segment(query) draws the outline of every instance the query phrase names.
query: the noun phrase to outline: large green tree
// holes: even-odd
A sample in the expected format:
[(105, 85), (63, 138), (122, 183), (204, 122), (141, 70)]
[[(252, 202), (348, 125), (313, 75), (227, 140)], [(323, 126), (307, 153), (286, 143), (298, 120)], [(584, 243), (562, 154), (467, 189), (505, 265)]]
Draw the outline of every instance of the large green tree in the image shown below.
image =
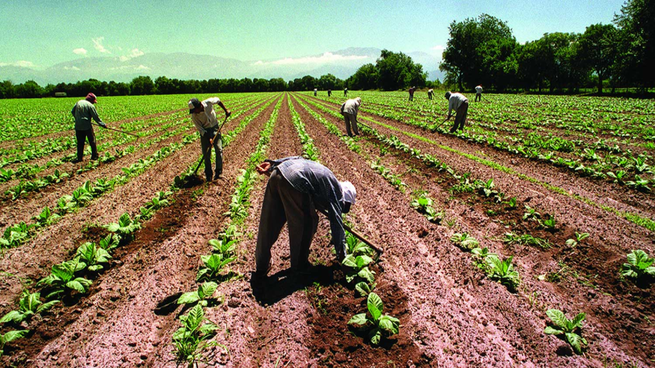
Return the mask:
[(514, 51), (518, 47), (511, 30), (505, 22), (487, 14), (483, 14), (476, 18), (469, 18), (461, 22), (453, 21), (449, 27), (450, 38), (444, 51), (440, 69), (447, 73), (447, 81), (456, 81), (460, 90), (469, 89), (478, 84), (494, 87), (498, 89), (504, 89), (508, 84), (512, 83), (517, 73), (518, 65)]
[(382, 50), (380, 56), (376, 62), (376, 67), (378, 75), (378, 87), (383, 90), (393, 90), (404, 89), (410, 86), (424, 87), (427, 77), (427, 73), (423, 71), (422, 65), (413, 62), (412, 58), (402, 52), (396, 53), (386, 50)]
[(598, 78), (598, 92), (602, 94), (603, 82), (604, 80), (611, 77), (612, 68), (615, 62), (617, 52), (618, 32), (616, 28), (612, 25), (595, 24), (587, 27), (585, 31), (581, 36), (577, 44), (577, 56), (583, 65), (593, 70)]
[(619, 40), (620, 55), (615, 66), (617, 71), (621, 76), (622, 84), (627, 85), (638, 85), (646, 88), (655, 86), (655, 71), (653, 67), (655, 63), (655, 0), (627, 0), (621, 10), (621, 14), (616, 15), (614, 21), (620, 31)]

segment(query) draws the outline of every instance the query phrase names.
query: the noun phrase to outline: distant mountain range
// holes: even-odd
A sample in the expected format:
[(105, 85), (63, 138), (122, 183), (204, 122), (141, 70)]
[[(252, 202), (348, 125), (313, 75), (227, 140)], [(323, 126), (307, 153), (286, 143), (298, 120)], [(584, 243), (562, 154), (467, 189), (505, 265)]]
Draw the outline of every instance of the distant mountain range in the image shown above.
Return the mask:
[[(105, 81), (128, 82), (138, 76), (149, 76), (154, 79), (160, 76), (179, 79), (242, 78), (280, 78), (291, 80), (308, 75), (316, 77), (330, 73), (341, 79), (345, 79), (354, 74), (359, 67), (367, 63), (374, 63), (380, 55), (381, 49), (373, 48), (349, 48), (343, 50), (310, 56), (272, 60), (245, 61), (206, 55), (199, 55), (184, 53), (150, 53), (130, 58), (124, 57), (85, 57), (57, 64), (44, 70), (38, 70), (34, 68), (8, 65), (0, 66), (0, 81), (10, 80), (14, 83), (22, 83), (28, 80), (33, 80), (43, 86), (49, 83), (56, 84), (62, 82), (71, 83), (92, 78)], [(429, 80), (442, 79), (443, 74), (437, 69), (441, 58), (422, 52), (407, 53), (414, 61), (423, 65), (423, 70), (428, 72)]]

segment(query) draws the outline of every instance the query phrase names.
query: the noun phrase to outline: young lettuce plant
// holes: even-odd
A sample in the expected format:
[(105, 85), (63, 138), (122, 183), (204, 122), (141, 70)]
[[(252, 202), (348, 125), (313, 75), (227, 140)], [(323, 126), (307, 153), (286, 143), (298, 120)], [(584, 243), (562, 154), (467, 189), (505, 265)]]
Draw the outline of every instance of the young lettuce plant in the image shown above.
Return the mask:
[(59, 264), (53, 265), (52, 268), (51, 274), (37, 283), (37, 285), (48, 285), (52, 291), (46, 296), (46, 299), (51, 299), (52, 297), (60, 295), (73, 290), (79, 293), (86, 293), (91, 285), (92, 281), (82, 277), (76, 277), (75, 273), (80, 272), (86, 268), (86, 264), (79, 261), (79, 258)]
[(642, 250), (634, 250), (627, 254), (627, 260), (629, 262), (623, 264), (621, 274), (624, 276), (639, 280), (645, 277), (655, 277), (655, 266), (653, 266), (655, 259), (649, 257), (647, 253)]
[(519, 273), (514, 268), (512, 261), (512, 255), (503, 261), (495, 254), (489, 254), (485, 259), (487, 266), (487, 273), (489, 278), (497, 281), (506, 286), (510, 292), (515, 292), (520, 282)]
[(450, 240), (458, 246), (464, 250), (469, 251), (479, 246), (479, 242), (474, 238), (470, 236), (466, 233), (456, 233), (451, 236)]
[(104, 226), (109, 232), (115, 233), (121, 236), (122, 238), (131, 239), (132, 233), (141, 228), (140, 222), (131, 219), (128, 213), (124, 213), (119, 219), (118, 223), (111, 223), (108, 225)]
[(110, 252), (114, 249), (120, 244), (121, 236), (112, 232), (105, 237), (100, 240), (98, 244), (100, 247), (108, 252)]
[(187, 315), (180, 316), (179, 320), (183, 325), (173, 335), (174, 353), (179, 363), (186, 362), (189, 368), (194, 367), (197, 361), (203, 359), (202, 351), (207, 348), (218, 344), (214, 341), (209, 341), (216, 333), (218, 326), (204, 317), (204, 309), (198, 304), (192, 308)]
[(208, 280), (220, 280), (222, 276), (221, 273), (224, 267), (228, 264), (234, 261), (235, 258), (233, 257), (226, 258), (223, 254), (214, 253), (209, 255), (202, 255), (201, 258), (203, 265), (198, 272), (197, 277), (197, 281)]
[(34, 218), (37, 222), (37, 226), (48, 226), (54, 223), (59, 220), (60, 216), (56, 214), (52, 213), (52, 212), (48, 206), (46, 206), (39, 215), (34, 217)]
[(20, 338), (22, 338), (26, 336), (29, 331), (30, 330), (11, 330), (13, 331), (9, 331), (4, 334), (0, 334), (0, 357), (2, 357), (4, 350), (5, 345)]
[(342, 263), (346, 267), (350, 268), (346, 274), (346, 279), (349, 284), (357, 278), (359, 278), (372, 284), (375, 280), (374, 272), (369, 269), (367, 266), (375, 261), (370, 257), (365, 255), (361, 255), (355, 256), (349, 253), (344, 259)]
[(547, 326), (544, 331), (546, 334), (555, 335), (564, 335), (564, 339), (569, 343), (577, 354), (581, 354), (582, 350), (582, 345), (587, 345), (587, 341), (578, 334), (575, 331), (580, 328), (585, 317), (585, 313), (579, 313), (573, 320), (569, 320), (564, 313), (556, 309), (549, 309), (546, 313), (556, 327)]
[(372, 292), (368, 294), (367, 303), (368, 312), (370, 316), (366, 313), (361, 313), (354, 316), (349, 320), (348, 324), (360, 326), (365, 329), (370, 329), (368, 336), (372, 344), (378, 345), (383, 337), (387, 337), (399, 333), (399, 325), (400, 321), (396, 318), (388, 315), (383, 315), (383, 304), (381, 298), (376, 294)]
[(443, 213), (435, 210), (433, 206), (434, 201), (424, 193), (421, 193), (418, 198), (412, 199), (411, 206), (419, 212), (423, 214), (429, 221), (435, 223), (439, 223), (443, 218)]
[(60, 301), (58, 300), (53, 300), (46, 303), (41, 302), (39, 292), (31, 293), (24, 291), (19, 302), (19, 309), (10, 312), (0, 319), (0, 323), (6, 323), (11, 322), (17, 324), (29, 319), (35, 314), (39, 314), (46, 311)]
[(77, 249), (76, 255), (80, 260), (86, 264), (88, 270), (94, 272), (102, 270), (112, 257), (107, 251), (101, 247), (96, 246), (95, 244), (90, 242), (86, 242)]
[(183, 294), (178, 298), (177, 304), (192, 304), (197, 303), (203, 307), (205, 307), (209, 304), (216, 304), (217, 300), (213, 295), (218, 287), (218, 284), (215, 282), (205, 282), (199, 287), (197, 291), (189, 292)]
[(350, 254), (354, 256), (365, 255), (371, 257), (375, 255), (375, 250), (373, 249), (365, 243), (358, 240), (353, 234), (347, 233), (346, 238), (347, 254)]

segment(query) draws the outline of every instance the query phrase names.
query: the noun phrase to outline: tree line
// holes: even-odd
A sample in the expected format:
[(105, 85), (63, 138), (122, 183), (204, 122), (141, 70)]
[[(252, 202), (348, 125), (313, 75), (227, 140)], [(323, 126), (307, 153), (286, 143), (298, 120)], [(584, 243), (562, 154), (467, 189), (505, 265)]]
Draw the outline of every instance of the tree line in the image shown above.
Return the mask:
[(583, 34), (558, 32), (545, 34), (540, 39), (519, 45), (506, 23), (490, 15), (483, 14), (477, 18), (470, 18), (460, 22), (454, 21), (449, 26), (450, 37), (439, 68), (446, 73), (444, 83), (456, 86), (461, 90), (469, 90), (480, 83), (488, 89), (500, 91), (513, 90), (563, 91), (574, 92), (582, 87), (595, 86), (601, 94), (604, 88), (636, 87), (642, 90), (655, 87), (655, 74), (653, 68), (655, 62), (655, 0), (628, 0), (615, 17), (612, 24), (595, 24), (588, 26)]

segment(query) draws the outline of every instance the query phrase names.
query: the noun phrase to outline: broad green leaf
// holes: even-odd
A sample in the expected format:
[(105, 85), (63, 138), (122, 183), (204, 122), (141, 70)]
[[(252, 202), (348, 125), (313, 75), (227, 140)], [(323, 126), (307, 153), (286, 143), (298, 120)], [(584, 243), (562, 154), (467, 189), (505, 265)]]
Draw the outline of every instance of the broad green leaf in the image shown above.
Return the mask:
[(363, 267), (356, 275), (370, 283), (373, 283), (375, 280), (374, 272), (369, 269), (368, 267)]
[(214, 282), (207, 282), (202, 284), (198, 291), (198, 294), (200, 298), (205, 299), (212, 296), (216, 290), (218, 286), (218, 284)]
[(379, 328), (375, 328), (370, 331), (369, 336), (370, 340), (372, 344), (377, 345), (380, 343), (382, 335), (381, 331)]
[(86, 291), (86, 289), (83, 284), (76, 280), (74, 280), (66, 283), (66, 287), (70, 289), (74, 290), (80, 293), (85, 293)]
[(177, 303), (178, 304), (191, 304), (196, 302), (200, 300), (201, 299), (198, 292), (196, 291), (192, 291), (194, 292), (188, 292), (183, 294), (178, 298)]
[(54, 306), (56, 304), (60, 302), (59, 300), (53, 300), (40, 305), (37, 309), (37, 313), (41, 313), (48, 310)]
[(551, 335), (556, 335), (563, 334), (564, 332), (564, 331), (557, 329), (554, 328), (550, 326), (546, 326), (544, 333)]
[(199, 328), (199, 332), (202, 334), (207, 335), (211, 335), (215, 334), (218, 329), (218, 326), (217, 326), (213, 323), (209, 322), (204, 324)]
[(356, 259), (357, 268), (361, 268), (368, 265), (373, 262), (373, 259), (370, 257), (366, 255), (359, 255), (361, 256), (357, 256)]
[(0, 323), (7, 323), (11, 322), (16, 323), (20, 323), (26, 318), (25, 314), (19, 311), (12, 311), (8, 313), (5, 316), (0, 319)]
[(574, 350), (577, 354), (581, 354), (582, 352), (582, 348), (581, 344), (583, 339), (578, 335), (574, 333), (568, 332), (566, 334), (565, 332), (566, 339), (573, 348)]
[(389, 317), (391, 316), (384, 315), (386, 316), (382, 316), (379, 322), (379, 325), (381, 329), (389, 332), (392, 334), (397, 334), (398, 332), (398, 325), (394, 320)]
[(354, 268), (358, 268), (355, 259), (356, 258), (352, 255), (350, 254), (346, 256), (342, 262), (342, 264), (348, 267)]
[(28, 330), (11, 330), (13, 331), (9, 331), (5, 334), (4, 335), (2, 339), (2, 341), (3, 339), (5, 344), (16, 340), (20, 338), (23, 338), (30, 331)]
[(582, 322), (585, 318), (585, 313), (579, 313), (572, 321), (571, 326), (571, 330), (572, 332), (575, 328), (580, 327)]
[(348, 324), (365, 325), (367, 322), (366, 313), (361, 313), (353, 316), (348, 322)]
[(379, 320), (383, 310), (383, 304), (381, 298), (377, 294), (373, 292), (369, 294), (367, 301), (367, 305), (369, 312), (375, 321)]
[(555, 325), (561, 328), (566, 328), (568, 324), (568, 320), (564, 314), (564, 313), (559, 310), (555, 309), (549, 309), (546, 313), (548, 317), (552, 320)]

